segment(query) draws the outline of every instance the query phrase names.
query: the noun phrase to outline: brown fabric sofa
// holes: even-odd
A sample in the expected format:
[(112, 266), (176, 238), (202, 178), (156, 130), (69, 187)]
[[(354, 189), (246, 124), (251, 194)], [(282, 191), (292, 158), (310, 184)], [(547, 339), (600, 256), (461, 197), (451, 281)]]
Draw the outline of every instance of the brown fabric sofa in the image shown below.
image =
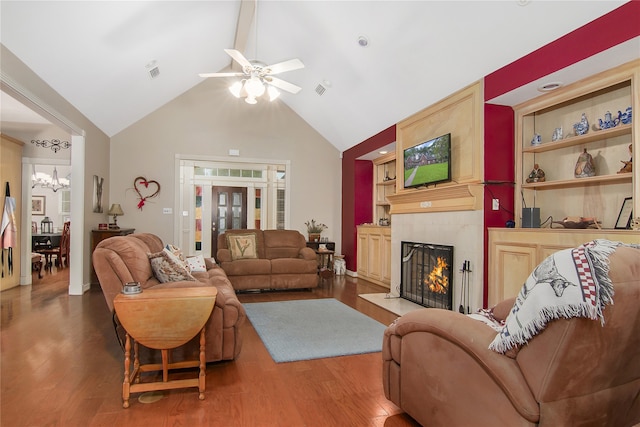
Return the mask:
[[(207, 271), (190, 273), (198, 280), (160, 283), (154, 276), (147, 254), (163, 251), (164, 244), (158, 236), (148, 233), (141, 233), (124, 236), (117, 236), (106, 239), (98, 244), (92, 256), (95, 270), (107, 304), (112, 313), (114, 312), (113, 300), (121, 291), (124, 282), (139, 282), (143, 289), (160, 288), (215, 286), (218, 292), (211, 316), (205, 327), (206, 335), (206, 354), (207, 362), (226, 360), (232, 360), (240, 353), (242, 342), (240, 328), (247, 316), (223, 270), (206, 258)], [(198, 350), (197, 336), (185, 348), (179, 350), (190, 355)]]
[[(534, 337), (515, 354), (502, 355), (487, 348), (497, 334), (492, 328), (479, 321), (456, 312), (437, 309), (420, 309), (402, 316), (385, 331), (383, 342), (383, 383), (385, 396), (424, 426), (607, 426), (624, 427), (640, 423), (640, 250), (621, 246), (610, 257), (610, 277), (614, 286), (614, 304), (606, 306), (604, 311), (605, 323), (582, 318), (563, 319), (550, 322), (544, 330)], [(501, 311), (505, 319), (513, 303), (513, 299), (496, 305), (494, 312), (498, 318)]]
[[(318, 286), (317, 265), (316, 254), (314, 250), (306, 247), (306, 240), (302, 234), (294, 230), (274, 230), (240, 229), (238, 230), (229, 230), (218, 236), (217, 260), (236, 290), (267, 289), (291, 289), (314, 288)], [(255, 234), (256, 250), (257, 258), (232, 260), (232, 255), (228, 245), (227, 238), (228, 234)]]

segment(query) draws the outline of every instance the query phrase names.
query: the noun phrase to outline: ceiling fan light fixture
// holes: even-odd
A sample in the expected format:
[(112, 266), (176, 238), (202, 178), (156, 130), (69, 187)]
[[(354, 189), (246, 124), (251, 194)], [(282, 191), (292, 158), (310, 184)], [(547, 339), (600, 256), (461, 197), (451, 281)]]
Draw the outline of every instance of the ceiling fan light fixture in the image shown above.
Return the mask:
[(240, 94), (243, 86), (243, 82), (241, 81), (236, 81), (236, 82), (232, 84), (229, 88), (229, 90), (236, 98), (240, 98)]
[(263, 82), (256, 76), (253, 76), (245, 82), (244, 88), (250, 97), (256, 98), (263, 95), (266, 89)]
[(271, 102), (278, 98), (280, 95), (280, 91), (279, 91), (274, 87), (270, 85), (269, 84), (267, 91), (267, 92), (269, 96), (269, 101), (271, 101)]
[(245, 100), (246, 103), (249, 104), (253, 105), (257, 103), (257, 100), (252, 96), (250, 95), (246, 97)]

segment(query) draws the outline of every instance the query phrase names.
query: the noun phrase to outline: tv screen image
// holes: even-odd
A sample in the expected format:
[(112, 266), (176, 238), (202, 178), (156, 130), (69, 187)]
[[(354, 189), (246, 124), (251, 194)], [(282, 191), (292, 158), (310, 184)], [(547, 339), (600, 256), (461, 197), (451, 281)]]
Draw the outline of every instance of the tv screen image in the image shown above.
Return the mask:
[(449, 133), (429, 140), (404, 150), (404, 188), (408, 188), (422, 186), (444, 182), (451, 181), (451, 134)]

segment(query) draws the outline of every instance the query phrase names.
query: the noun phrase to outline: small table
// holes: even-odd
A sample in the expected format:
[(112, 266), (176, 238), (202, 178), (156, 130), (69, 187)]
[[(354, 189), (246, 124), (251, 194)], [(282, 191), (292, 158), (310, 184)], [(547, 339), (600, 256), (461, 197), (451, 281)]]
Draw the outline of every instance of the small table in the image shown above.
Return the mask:
[(328, 278), (332, 276), (333, 272), (333, 257), (335, 253), (335, 242), (327, 241), (307, 241), (306, 246), (314, 250), (318, 256), (318, 274), (323, 278)]
[[(126, 331), (125, 348), (123, 394), (123, 407), (128, 409), (130, 393), (191, 387), (198, 387), (200, 400), (204, 400), (206, 359), (205, 352), (205, 325), (214, 307), (217, 291), (216, 287), (199, 287), (197, 288), (151, 289), (132, 295), (118, 294), (114, 300), (114, 307), (119, 320)], [(200, 332), (200, 345), (199, 360), (169, 363), (169, 350), (173, 349), (185, 344)], [(162, 364), (152, 364), (140, 365), (139, 358), (138, 343), (149, 348), (161, 350)], [(199, 374), (197, 378), (168, 380), (168, 370), (199, 367)], [(140, 373), (162, 370), (163, 381), (140, 383)], [(131, 342), (133, 338), (133, 370), (131, 370)]]
[[(333, 273), (333, 257), (336, 251), (325, 249), (316, 249), (315, 251), (319, 258), (319, 273), (322, 278), (329, 278)], [(326, 263), (324, 262), (326, 258)]]

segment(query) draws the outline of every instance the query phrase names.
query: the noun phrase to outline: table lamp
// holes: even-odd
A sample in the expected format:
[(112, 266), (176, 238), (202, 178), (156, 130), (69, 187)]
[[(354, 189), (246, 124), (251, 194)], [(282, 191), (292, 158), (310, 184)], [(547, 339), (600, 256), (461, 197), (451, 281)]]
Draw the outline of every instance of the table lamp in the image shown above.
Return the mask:
[(113, 203), (108, 211), (108, 215), (112, 215), (113, 217), (113, 225), (110, 225), (110, 228), (116, 229), (120, 229), (119, 228), (117, 224), (117, 216), (121, 216), (125, 214), (124, 213), (122, 209), (120, 204)]

